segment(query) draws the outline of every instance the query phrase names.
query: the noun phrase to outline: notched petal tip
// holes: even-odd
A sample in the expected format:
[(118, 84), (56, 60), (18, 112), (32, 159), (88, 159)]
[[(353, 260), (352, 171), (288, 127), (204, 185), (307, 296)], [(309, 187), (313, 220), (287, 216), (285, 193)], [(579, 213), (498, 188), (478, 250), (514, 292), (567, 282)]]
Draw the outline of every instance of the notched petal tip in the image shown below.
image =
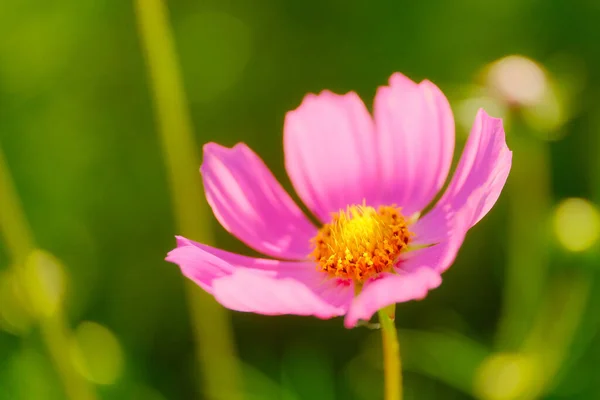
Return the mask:
[(324, 104), (328, 104), (336, 106), (342, 105), (350, 100), (363, 102), (355, 91), (351, 91), (344, 93), (336, 93), (328, 89), (324, 89), (317, 93), (309, 93), (304, 96), (300, 104), (294, 109), (287, 112), (285, 116), (284, 126), (287, 120), (289, 124), (288, 118), (294, 118), (299, 112), (306, 108), (310, 108), (314, 106), (320, 106)]
[(476, 117), (485, 118), (496, 122), (502, 124), (502, 119), (498, 117), (494, 117), (488, 114), (486, 110), (482, 107), (480, 107), (477, 112)]
[(416, 83), (400, 73), (395, 73), (390, 77), (388, 86), (381, 86), (377, 89), (373, 109), (378, 143), (380, 171), (380, 185), (382, 193), (382, 202), (402, 204), (405, 210), (409, 213), (420, 211), (427, 206), (443, 186), (452, 163), (455, 141), (454, 119), (450, 105), (441, 90), (431, 82), (426, 80)]
[(199, 169), (201, 175), (203, 175), (207, 172), (208, 164), (214, 161), (214, 159), (218, 159), (223, 156), (223, 152), (224, 152), (230, 149), (226, 147), (214, 142), (209, 142), (204, 144), (202, 148), (202, 162)]
[(444, 95), (442, 90), (434, 83), (427, 79), (425, 79), (418, 83), (419, 88), (435, 96), (437, 96), (441, 97), (447, 102), (446, 96)]
[(224, 146), (215, 142), (209, 142), (203, 145), (203, 165), (206, 160), (212, 157), (217, 157), (215, 158), (222, 159), (227, 157), (231, 157), (231, 155), (240, 152), (245, 152), (250, 150), (248, 146), (243, 142), (239, 142), (235, 144), (231, 147)]
[(196, 245), (190, 240), (180, 237), (180, 243), (178, 240), (178, 246), (167, 254), (166, 261), (173, 263), (179, 266), (182, 274), (187, 278), (191, 280), (207, 292), (212, 294), (213, 281), (233, 273), (235, 267), (220, 257), (205, 250)]
[(165, 261), (177, 264), (180, 259), (179, 256), (181, 253), (181, 249), (185, 247), (190, 245), (189, 239), (179, 235), (175, 235), (176, 243), (176, 247), (168, 252), (165, 258)]
[(376, 180), (378, 176), (377, 155), (376, 144), (374, 140), (374, 122), (364, 103), (354, 91), (338, 94), (325, 90), (317, 94), (308, 94), (299, 106), (286, 114), (284, 124), (284, 144), (285, 166), (291, 181), (299, 196), (318, 219), (327, 223), (331, 212), (336, 212), (350, 204), (359, 203), (364, 199), (373, 200), (378, 190)]
[(165, 261), (176, 264), (176, 255), (175, 250), (176, 252), (177, 248), (168, 252), (164, 259)]
[(388, 82), (389, 86), (409, 86), (413, 87), (418, 85), (418, 84), (407, 76), (399, 72), (395, 72), (389, 77)]
[(492, 132), (488, 134), (497, 136), (496, 140), (501, 142), (499, 152), (501, 161), (509, 164), (509, 170), (512, 159), (512, 150), (510, 150), (506, 141), (506, 132), (504, 128), (503, 119), (501, 118), (490, 116), (484, 108), (479, 108), (475, 120), (474, 126), (479, 123), (481, 124), (480, 129), (490, 132)]
[(204, 158), (218, 154), (223, 151), (228, 149), (228, 148), (222, 145), (215, 142), (209, 142), (204, 144), (202, 149), (203, 151), (203, 156)]
[(175, 237), (176, 239), (177, 247), (181, 247), (192, 244), (191, 243), (190, 240), (180, 235), (176, 235)]
[(512, 159), (512, 153), (509, 149), (506, 142), (506, 136), (501, 118), (490, 117), (484, 109), (479, 109), (468, 139), (453, 177), (446, 191), (436, 206), (449, 204), (459, 212), (465, 212), (467, 200), (472, 194), (480, 189), (482, 203), (477, 206), (479, 211), (474, 215), (469, 228), (481, 220), (491, 209), (499, 197), (510, 172)]
[(476, 115), (475, 120), (473, 127), (478, 129), (483, 130), (490, 132), (491, 131), (500, 136), (503, 140), (506, 148), (506, 134), (502, 118), (490, 116), (484, 108), (479, 108)]

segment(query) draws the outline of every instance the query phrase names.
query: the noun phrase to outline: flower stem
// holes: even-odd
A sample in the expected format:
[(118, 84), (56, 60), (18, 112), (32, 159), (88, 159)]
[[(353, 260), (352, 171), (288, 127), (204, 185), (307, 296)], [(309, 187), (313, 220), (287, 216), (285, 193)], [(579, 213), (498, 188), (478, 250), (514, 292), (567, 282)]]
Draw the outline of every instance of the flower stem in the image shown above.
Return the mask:
[[(202, 183), (198, 171), (200, 165), (180, 73), (167, 10), (164, 0), (134, 0), (139, 33), (147, 63), (161, 143), (167, 168), (174, 214), (178, 229), (181, 234), (209, 244), (213, 240), (208, 217), (209, 212), (201, 188)], [(239, 370), (233, 342), (233, 333), (230, 325), (229, 314), (211, 298), (190, 282), (186, 281), (186, 289), (195, 339), (196, 357), (203, 374), (203, 379), (197, 380), (203, 397), (210, 400), (240, 400), (242, 393), (239, 384)]]
[(384, 400), (402, 400), (402, 382), (401, 363), (400, 350), (397, 332), (393, 319), (391, 319), (387, 309), (383, 309), (378, 312), (381, 326), (383, 346), (384, 374), (385, 383)]
[[(95, 400), (96, 396), (93, 388), (74, 368), (68, 356), (71, 333), (70, 328), (62, 310), (60, 308), (49, 316), (39, 319), (42, 338), (63, 385), (67, 398), (74, 400)], [(35, 242), (21, 205), (2, 152), (0, 150), (0, 235), (5, 241), (15, 270), (20, 268), (27, 257), (35, 247)]]

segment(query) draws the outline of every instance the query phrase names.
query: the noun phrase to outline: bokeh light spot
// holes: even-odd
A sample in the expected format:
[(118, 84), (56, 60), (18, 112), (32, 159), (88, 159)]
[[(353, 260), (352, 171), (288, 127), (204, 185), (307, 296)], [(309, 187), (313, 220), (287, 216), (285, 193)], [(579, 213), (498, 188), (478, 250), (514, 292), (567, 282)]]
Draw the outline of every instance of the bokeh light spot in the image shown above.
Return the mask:
[(33, 312), (39, 316), (50, 316), (55, 312), (63, 300), (66, 284), (66, 277), (64, 269), (60, 261), (50, 254), (42, 250), (34, 250), (28, 257), (25, 262), (23, 279), (22, 283), (25, 290)]
[(511, 55), (494, 62), (489, 68), (488, 77), (488, 85), (500, 95), (507, 103), (516, 105), (531, 106), (538, 104), (542, 101), (547, 90), (547, 80), (545, 72), (537, 63), (530, 59), (519, 55)]
[(596, 207), (587, 200), (579, 198), (570, 198), (563, 201), (556, 207), (553, 218), (553, 226), (555, 234), (560, 244), (569, 251), (578, 252), (583, 251), (591, 247), (597, 242), (600, 232), (600, 215)]
[(477, 397), (483, 400), (510, 400), (522, 398), (528, 393), (536, 389), (532, 386), (539, 382), (538, 376), (540, 371), (537, 362), (532, 358), (522, 354), (498, 353), (490, 356), (483, 361), (476, 373), (475, 379), (474, 390)]
[(76, 329), (71, 346), (71, 354), (72, 360), (77, 370), (87, 379), (95, 383), (105, 385), (114, 383), (118, 379), (121, 374), (123, 366), (123, 356), (121, 347), (115, 335), (107, 328), (99, 324), (92, 322), (83, 322)]
[(0, 273), (0, 327), (6, 331), (15, 334), (23, 334), (28, 331), (32, 323), (32, 317), (29, 310), (20, 284), (18, 278), (13, 269), (8, 269)]

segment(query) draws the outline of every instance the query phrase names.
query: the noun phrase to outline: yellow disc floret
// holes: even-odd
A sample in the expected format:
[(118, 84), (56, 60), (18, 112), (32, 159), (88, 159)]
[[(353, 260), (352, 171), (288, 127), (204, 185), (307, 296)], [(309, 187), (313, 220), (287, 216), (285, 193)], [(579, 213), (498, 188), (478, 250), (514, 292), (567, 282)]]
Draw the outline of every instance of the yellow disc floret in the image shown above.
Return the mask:
[(382, 206), (377, 209), (367, 206), (354, 205), (333, 215), (332, 222), (325, 224), (314, 239), (315, 249), (312, 254), (318, 264), (317, 268), (333, 277), (352, 279), (360, 283), (382, 272), (391, 271), (401, 252), (405, 250), (411, 239), (412, 234), (408, 229), (407, 223), (399, 208), (391, 206)]

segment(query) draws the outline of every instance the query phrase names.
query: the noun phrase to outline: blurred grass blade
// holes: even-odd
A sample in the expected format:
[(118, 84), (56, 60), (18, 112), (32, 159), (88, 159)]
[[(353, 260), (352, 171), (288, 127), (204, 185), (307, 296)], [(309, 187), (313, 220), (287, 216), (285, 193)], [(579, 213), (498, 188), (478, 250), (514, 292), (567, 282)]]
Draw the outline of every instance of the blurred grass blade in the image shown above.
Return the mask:
[(282, 383), (274, 381), (273, 379), (263, 372), (251, 365), (246, 363), (240, 363), (240, 366), (243, 372), (244, 382), (247, 389), (244, 394), (245, 398), (248, 400), (299, 400), (303, 399), (285, 382)]
[(524, 352), (538, 354), (541, 360), (543, 384), (538, 388), (539, 392), (532, 395), (530, 399), (536, 399), (555, 382), (555, 378), (568, 355), (574, 338), (580, 325), (587, 306), (590, 290), (593, 281), (588, 274), (576, 270), (558, 275), (553, 279), (534, 327), (524, 346)]
[(92, 386), (77, 372), (72, 363), (69, 354), (70, 339), (72, 335), (62, 310), (59, 310), (50, 317), (41, 319), (41, 328), (44, 341), (52, 357), (56, 369), (63, 378), (68, 397), (73, 400), (95, 400), (96, 396), (92, 389)]
[[(206, 243), (212, 240), (207, 215), (207, 209), (201, 189), (201, 182), (198, 171), (199, 159), (193, 137), (190, 118), (188, 111), (173, 42), (166, 6), (162, 0), (135, 0), (136, 15), (138, 20), (139, 33), (147, 61), (161, 141), (168, 173), (172, 202), (179, 233)], [(208, 296), (194, 285), (186, 280), (186, 287), (196, 340), (196, 351), (204, 376), (205, 387), (200, 388), (207, 399), (234, 400), (241, 397), (238, 368), (234, 348), (228, 313)]]
[(404, 368), (408, 371), (417, 372), (432, 377), (468, 394), (472, 393), (475, 374), (479, 366), (490, 353), (488, 349), (478, 343), (458, 334), (453, 334), (407, 330), (400, 330), (399, 335), (404, 351), (403, 358)]
[[(7, 244), (17, 276), (28, 276), (26, 269), (20, 268), (30, 256), (35, 246), (33, 236), (26, 220), (1, 150), (0, 152), (0, 232)], [(59, 303), (57, 299), (50, 313), (39, 318), (43, 339), (64, 386), (67, 396), (72, 400), (94, 400), (96, 397), (92, 388), (75, 370), (68, 357), (68, 339), (72, 335)]]
[(32, 237), (30, 229), (21, 206), (14, 186), (2, 151), (0, 151), (0, 234), (6, 243), (15, 263), (22, 263), (27, 255), (34, 248), (34, 241)]
[(286, 347), (283, 356), (282, 368), (281, 368), (283, 387), (291, 389), (288, 393), (282, 393), (281, 400), (313, 399), (326, 400), (335, 400), (335, 382), (336, 380), (333, 362), (325, 350), (317, 346), (308, 343), (296, 342)]

